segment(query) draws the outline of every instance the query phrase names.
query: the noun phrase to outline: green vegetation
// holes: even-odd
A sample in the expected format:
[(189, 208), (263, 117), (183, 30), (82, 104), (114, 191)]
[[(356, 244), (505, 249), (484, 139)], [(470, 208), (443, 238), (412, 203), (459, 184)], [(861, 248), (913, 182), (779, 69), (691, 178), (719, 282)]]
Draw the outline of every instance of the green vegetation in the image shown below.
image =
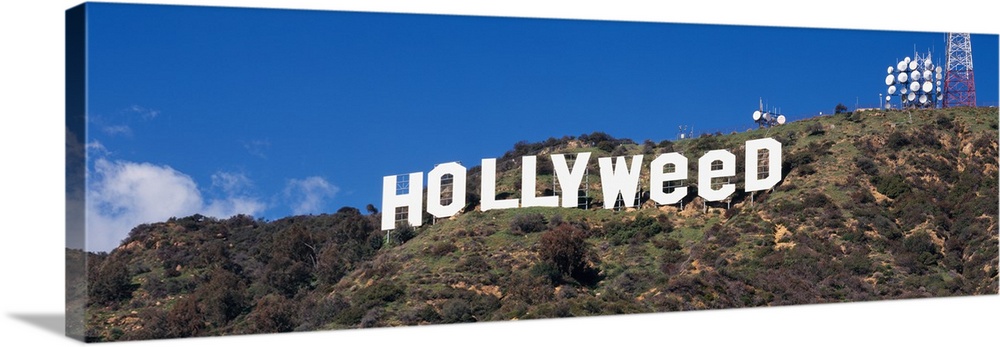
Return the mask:
[[(738, 190), (728, 203), (706, 203), (696, 197), (697, 179), (688, 179), (689, 197), (681, 205), (657, 206), (643, 196), (639, 209), (603, 210), (599, 188), (589, 186), (591, 209), (535, 208), (478, 211), (478, 167), (469, 169), (469, 206), (458, 216), (417, 227), (402, 226), (388, 235), (378, 229), (379, 211), (370, 205), (364, 214), (353, 207), (317, 216), (295, 216), (268, 222), (241, 215), (222, 220), (197, 215), (137, 226), (111, 254), (67, 253), (67, 263), (86, 259), (86, 287), (68, 281), (67, 288), (79, 300), (86, 288), (87, 339), (101, 341), (488, 321), (945, 296), (992, 294), (998, 293), (998, 175), (997, 110), (993, 108), (901, 111), (855, 111), (799, 121), (775, 128), (673, 141), (644, 140), (641, 144), (600, 133), (554, 138), (538, 143), (519, 142), (503, 158), (538, 155), (539, 193), (551, 193), (552, 163), (541, 155), (592, 151), (591, 183), (597, 182), (596, 156), (644, 154), (645, 165), (658, 153), (679, 151), (693, 163), (707, 150), (728, 149), (736, 155), (742, 173), (744, 141), (767, 134), (783, 143), (783, 180), (772, 190), (745, 195), (740, 174), (733, 181)], [(519, 195), (520, 160), (500, 160), (498, 164), (498, 194)], [(648, 187), (648, 171), (640, 177), (642, 187)]]

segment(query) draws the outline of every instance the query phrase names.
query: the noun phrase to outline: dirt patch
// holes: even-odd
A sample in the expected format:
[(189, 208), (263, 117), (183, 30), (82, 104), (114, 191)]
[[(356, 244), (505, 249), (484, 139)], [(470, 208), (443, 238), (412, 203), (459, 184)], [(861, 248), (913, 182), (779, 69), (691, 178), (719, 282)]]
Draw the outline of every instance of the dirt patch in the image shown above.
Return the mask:
[(474, 292), (480, 295), (489, 295), (498, 298), (502, 298), (502, 293), (499, 288), (499, 286), (491, 285), (484, 285), (480, 286), (474, 285), (470, 285), (463, 281), (459, 282), (451, 285), (452, 288), (469, 290)]
[(776, 230), (774, 238), (775, 245), (773, 249), (778, 250), (788, 248), (794, 248), (795, 244), (793, 241), (782, 242), (782, 240), (785, 240), (791, 237), (791, 232), (785, 226), (780, 224), (776, 224)]

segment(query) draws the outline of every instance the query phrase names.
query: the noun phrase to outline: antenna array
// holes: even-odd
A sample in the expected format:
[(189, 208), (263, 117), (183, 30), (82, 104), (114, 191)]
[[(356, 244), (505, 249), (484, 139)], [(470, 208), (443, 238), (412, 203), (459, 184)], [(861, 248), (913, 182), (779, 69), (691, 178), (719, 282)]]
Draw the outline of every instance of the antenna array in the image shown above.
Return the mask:
[(906, 57), (901, 61), (897, 62), (896, 66), (888, 66), (885, 82), (887, 90), (885, 108), (892, 108), (893, 99), (898, 99), (900, 107), (904, 109), (925, 108), (936, 108), (942, 97), (942, 84), (944, 80), (942, 67), (933, 63), (929, 52), (924, 56), (915, 53), (913, 58)]
[(752, 116), (755, 123), (757, 123), (759, 127), (770, 127), (783, 124), (787, 121), (784, 115), (780, 114), (780, 111), (776, 111), (772, 108), (771, 111), (766, 111), (761, 97), (758, 110), (754, 111), (753, 116)]

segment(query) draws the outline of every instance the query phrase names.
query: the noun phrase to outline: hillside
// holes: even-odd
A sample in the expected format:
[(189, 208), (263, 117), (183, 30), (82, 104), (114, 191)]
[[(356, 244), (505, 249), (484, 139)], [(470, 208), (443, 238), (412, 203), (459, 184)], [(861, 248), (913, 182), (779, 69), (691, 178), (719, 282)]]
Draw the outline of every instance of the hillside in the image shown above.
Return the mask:
[[(543, 154), (592, 151), (588, 173), (590, 209), (536, 208), (478, 211), (479, 167), (469, 169), (467, 211), (449, 219), (429, 220), (422, 227), (394, 231), (386, 244), (377, 212), (343, 208), (335, 213), (264, 221), (241, 215), (223, 221), (196, 215), (136, 227), (118, 248), (108, 254), (88, 254), (87, 340), (99, 341), (544, 318), (986, 294), (998, 294), (998, 117), (996, 107), (911, 111), (865, 111), (812, 118), (772, 128), (674, 141), (631, 141), (599, 133), (517, 145), (498, 160), (498, 195), (517, 198), (520, 185), (519, 156), (539, 155), (538, 195), (552, 194), (552, 167)], [(658, 153), (681, 152), (691, 163), (688, 184), (696, 185), (697, 158), (712, 149), (728, 149), (737, 156), (736, 193), (728, 203), (704, 203), (693, 190), (680, 205), (657, 206), (644, 195), (639, 209), (603, 210), (596, 157), (644, 154), (642, 187), (648, 187), (648, 164)], [(783, 143), (783, 180), (773, 189), (750, 196), (742, 192), (742, 148), (744, 141), (769, 136)], [(78, 261), (85, 256), (74, 252), (66, 261)]]

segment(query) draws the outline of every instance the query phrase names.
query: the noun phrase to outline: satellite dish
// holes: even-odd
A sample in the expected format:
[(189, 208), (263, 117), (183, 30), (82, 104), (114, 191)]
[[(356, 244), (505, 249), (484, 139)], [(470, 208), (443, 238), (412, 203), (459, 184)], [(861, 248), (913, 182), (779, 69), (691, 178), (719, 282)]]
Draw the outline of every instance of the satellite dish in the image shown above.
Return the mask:
[(943, 93), (942, 92), (942, 88), (939, 86), (940, 87), (936, 87), (936, 92), (939, 94)]
[(761, 111), (758, 110), (753, 113), (753, 119), (756, 121), (760, 119), (761, 117)]
[(941, 86), (942, 82), (943, 81), (938, 80), (937, 82), (936, 80), (936, 85), (939, 86)]
[(920, 82), (914, 80), (914, 81), (911, 82), (909, 86), (910, 86), (910, 91), (916, 91), (920, 89), (921, 87), (921, 86)]
[(930, 70), (924, 70), (923, 73), (923, 79), (928, 80), (930, 80), (932, 76), (932, 71)]
[(887, 95), (885, 97), (886, 102), (889, 102), (891, 100), (891, 96)]
[(911, 60), (911, 58), (907, 56), (907, 57), (904, 58), (904, 60), (905, 64), (909, 64), (909, 63)]
[(943, 75), (939, 72), (935, 74), (935, 78), (939, 80), (942, 79), (943, 79)]
[(930, 60), (929, 59), (925, 59), (924, 62), (924, 67), (929, 69), (930, 68), (932, 64)]
[(928, 100), (926, 94), (919, 96), (919, 102), (922, 104), (926, 104)]
[(771, 117), (770, 113), (765, 112), (764, 114), (763, 112), (763, 118), (768, 121), (772, 120), (771, 119)]
[(900, 95), (904, 95), (908, 93), (908, 91), (906, 87), (905, 86), (900, 89)]
[(781, 115), (780, 114), (777, 118), (777, 122), (780, 126), (781, 125), (785, 124), (786, 120), (785, 116)]
[(903, 72), (903, 70), (906, 70), (906, 63), (908, 62), (902, 61), (897, 63), (896, 64), (896, 70), (900, 71), (898, 72)]
[(932, 90), (933, 92), (934, 84), (929, 81), (925, 81), (922, 86), (922, 91), (925, 93), (930, 93)]
[(915, 81), (921, 78), (921, 73), (918, 71), (912, 71), (910, 74), (910, 79), (914, 81)]
[(889, 86), (887, 91), (889, 95), (890, 94), (895, 94), (896, 90), (896, 86), (894, 85), (890, 85), (892, 86)]
[(889, 66), (887, 69), (887, 74), (892, 74), (894, 70), (892, 66)]
[(913, 60), (908, 63), (909, 64), (908, 66), (909, 70), (916, 70), (918, 66), (917, 61)]
[(886, 76), (885, 81), (886, 85), (892, 85), (895, 81), (895, 76), (890, 74), (891, 75)]
[(916, 94), (912, 91), (910, 91), (907, 95), (907, 100), (911, 102), (915, 100), (916, 98)]
[(908, 79), (908, 77), (907, 73), (903, 72), (900, 72), (897, 77), (897, 80), (901, 83), (906, 83)]
[(936, 66), (938, 67), (935, 67), (934, 71), (936, 72), (934, 73), (941, 74), (943, 71), (941, 66)]

